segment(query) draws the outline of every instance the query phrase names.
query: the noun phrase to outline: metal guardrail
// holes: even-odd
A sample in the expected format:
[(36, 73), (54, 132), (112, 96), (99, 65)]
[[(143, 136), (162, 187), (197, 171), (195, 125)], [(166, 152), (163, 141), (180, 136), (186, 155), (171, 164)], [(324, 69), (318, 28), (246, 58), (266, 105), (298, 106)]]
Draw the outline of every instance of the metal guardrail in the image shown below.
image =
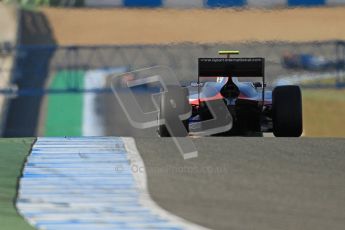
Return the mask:
[[(204, 45), (188, 43), (184, 44), (141, 46), (67, 46), (60, 47), (53, 45), (36, 45), (11, 47), (7, 46), (1, 50), (5, 53), (15, 55), (16, 59), (14, 69), (1, 69), (2, 72), (7, 71), (12, 71), (12, 84), (18, 85), (20, 91), (29, 88), (34, 89), (36, 85), (31, 85), (27, 83), (21, 84), (24, 79), (39, 82), (41, 78), (44, 81), (55, 74), (60, 71), (68, 71), (65, 81), (66, 89), (70, 89), (76, 92), (82, 92), (78, 85), (75, 85), (76, 72), (102, 68), (125, 67), (129, 70), (133, 70), (158, 65), (165, 65), (174, 69), (178, 79), (182, 81), (191, 81), (196, 79), (197, 71), (197, 61), (199, 57), (217, 57), (218, 50), (227, 49), (234, 49), (242, 51), (239, 57), (264, 57), (266, 60), (266, 74), (268, 82), (272, 83), (280, 76), (314, 73), (316, 71), (309, 71), (298, 69), (288, 69), (283, 67), (281, 63), (282, 55), (287, 52), (298, 53), (310, 53), (314, 55), (318, 55), (330, 60), (345, 60), (345, 42), (341, 41), (331, 41), (327, 42), (295, 43), (285, 43), (281, 42), (271, 43), (250, 43), (228, 44), (208, 44)], [(340, 66), (335, 69), (337, 77), (337, 84), (341, 84), (345, 82), (344, 73), (344, 66)], [(0, 89), (0, 93), (4, 93), (9, 92), (8, 89)], [(40, 89), (37, 91), (46, 92), (50, 92)]]
[(68, 7), (77, 7), (84, 6), (84, 0), (4, 0), (2, 1), (6, 3), (17, 4), (24, 7), (28, 7), (45, 6), (49, 6)]
[(254, 1), (238, 0), (213, 0), (193, 1), (187, 0), (183, 1), (169, 0), (110, 0), (106, 1), (94, 0), (2, 0), (5, 2), (15, 3), (19, 4), (23, 6), (46, 6), (69, 7), (147, 7), (151, 8), (162, 7), (170, 7), (187, 8), (196, 7), (200, 8), (202, 7), (206, 8), (233, 7), (264, 7), (268, 8), (281, 7), (283, 6), (288, 7), (306, 7), (325, 6), (329, 6), (342, 5), (343, 3), (339, 1), (329, 0), (288, 0), (284, 1), (268, 0), (258, 0)]

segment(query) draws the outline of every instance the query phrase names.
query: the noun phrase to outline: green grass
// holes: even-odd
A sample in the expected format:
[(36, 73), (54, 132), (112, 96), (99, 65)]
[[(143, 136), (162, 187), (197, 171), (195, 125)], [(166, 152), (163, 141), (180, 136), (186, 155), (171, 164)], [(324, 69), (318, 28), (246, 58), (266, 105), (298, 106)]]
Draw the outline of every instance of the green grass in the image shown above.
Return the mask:
[(16, 197), (17, 185), (18, 179), (21, 175), (21, 171), (26, 158), (31, 148), (32, 143), (34, 142), (34, 138), (23, 138), (19, 139), (0, 139), (0, 207), (0, 230), (30, 230), (34, 229), (18, 214), (15, 208), (14, 204)]
[(303, 90), (303, 111), (304, 131), (306, 136), (317, 137), (345, 137), (345, 90), (319, 89), (321, 90)]
[(336, 78), (331, 78), (327, 79), (321, 79), (317, 80), (311, 79), (303, 81), (301, 83), (302, 86), (314, 85), (329, 86), (335, 86), (336, 84)]
[(345, 90), (337, 89), (311, 89), (307, 90), (303, 90), (303, 95), (305, 99), (319, 100), (322, 101), (331, 101), (329, 100), (336, 102), (345, 102)]
[[(69, 93), (65, 94), (49, 95), (48, 97), (47, 110), (44, 135), (47, 136), (82, 136), (82, 120), (83, 98), (83, 94), (77, 94)], [(65, 89), (69, 86), (66, 85), (67, 80), (72, 78), (77, 86), (83, 87), (84, 81), (84, 71), (59, 71), (54, 77), (50, 86), (50, 88), (55, 89)]]

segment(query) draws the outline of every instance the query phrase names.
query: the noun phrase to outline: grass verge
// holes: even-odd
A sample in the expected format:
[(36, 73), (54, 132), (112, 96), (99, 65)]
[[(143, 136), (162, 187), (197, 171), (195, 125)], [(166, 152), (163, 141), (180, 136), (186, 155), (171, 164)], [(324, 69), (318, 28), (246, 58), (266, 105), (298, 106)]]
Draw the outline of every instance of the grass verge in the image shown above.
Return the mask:
[(14, 203), (16, 198), (18, 178), (21, 176), (21, 171), (26, 158), (31, 148), (32, 143), (34, 142), (34, 138), (19, 138), (14, 139), (0, 139), (0, 207), (0, 230), (30, 230), (34, 229), (18, 214), (15, 208)]
[(318, 137), (345, 137), (345, 90), (319, 89), (321, 90), (303, 90), (303, 110), (304, 128), (305, 136)]
[[(65, 94), (49, 95), (48, 99), (47, 108), (47, 112), (45, 124), (44, 129), (44, 136), (82, 136), (82, 123), (83, 101), (83, 95), (79, 93), (67, 93)], [(72, 82), (75, 87), (83, 87), (84, 81), (84, 71), (59, 71), (54, 77), (50, 86), (50, 88), (55, 89), (67, 89), (69, 86), (66, 84)]]

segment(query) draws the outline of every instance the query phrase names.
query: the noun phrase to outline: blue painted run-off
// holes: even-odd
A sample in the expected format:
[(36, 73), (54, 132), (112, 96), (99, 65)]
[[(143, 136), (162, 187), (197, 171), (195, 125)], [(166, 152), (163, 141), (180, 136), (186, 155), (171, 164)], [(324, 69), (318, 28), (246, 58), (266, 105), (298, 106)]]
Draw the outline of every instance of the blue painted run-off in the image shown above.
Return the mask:
[(124, 6), (129, 7), (161, 7), (162, 5), (162, 0), (124, 0)]
[(326, 1), (324, 0), (288, 0), (288, 6), (314, 6), (325, 5), (326, 3)]
[(244, 6), (248, 3), (247, 2), (246, 0), (207, 0), (207, 3), (206, 3), (208, 7), (239, 7)]

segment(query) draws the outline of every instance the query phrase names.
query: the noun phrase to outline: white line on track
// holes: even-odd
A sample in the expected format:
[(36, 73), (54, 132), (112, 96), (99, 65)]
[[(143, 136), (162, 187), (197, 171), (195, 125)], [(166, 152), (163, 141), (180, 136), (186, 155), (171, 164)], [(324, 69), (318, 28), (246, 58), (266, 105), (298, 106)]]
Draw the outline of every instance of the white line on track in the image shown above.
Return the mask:
[(125, 145), (130, 163), (132, 168), (136, 168), (137, 169), (132, 169), (134, 178), (140, 190), (140, 200), (142, 205), (148, 208), (158, 215), (167, 219), (173, 223), (178, 223), (186, 229), (207, 229), (203, 227), (190, 222), (184, 219), (174, 215), (168, 212), (157, 205), (152, 199), (149, 194), (147, 183), (147, 177), (145, 167), (142, 159), (137, 149), (135, 142), (133, 138), (126, 138), (122, 138)]

